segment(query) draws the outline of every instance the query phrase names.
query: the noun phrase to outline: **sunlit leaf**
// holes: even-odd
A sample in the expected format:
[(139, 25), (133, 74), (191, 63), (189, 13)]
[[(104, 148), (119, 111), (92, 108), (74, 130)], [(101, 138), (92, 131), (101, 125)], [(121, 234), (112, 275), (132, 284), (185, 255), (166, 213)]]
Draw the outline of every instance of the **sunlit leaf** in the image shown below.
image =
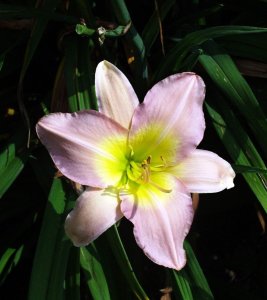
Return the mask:
[(34, 259), (31, 276), (28, 299), (61, 299), (63, 291), (63, 286), (67, 264), (69, 250), (71, 245), (69, 241), (65, 239), (63, 224), (64, 220), (64, 213), (66, 202), (66, 195), (63, 186), (62, 179), (56, 178), (53, 182), (50, 192), (43, 220), (43, 222)]
[(205, 47), (205, 53), (200, 56), (199, 61), (205, 69), (214, 82), (237, 108), (245, 117), (248, 125), (253, 132), (258, 142), (262, 146), (262, 150), (267, 155), (267, 149), (265, 143), (265, 139), (267, 135), (266, 117), (260, 106), (258, 101), (250, 87), (238, 70), (231, 58), (219, 47), (213, 41), (209, 41)]
[[(266, 167), (256, 148), (247, 134), (240, 124), (239, 120), (234, 115), (231, 110), (221, 98), (215, 108), (209, 104), (205, 103), (212, 120), (215, 128), (224, 145), (235, 163), (236, 164), (258, 167), (266, 169)], [(261, 173), (242, 173), (246, 181), (266, 212), (267, 212), (267, 203), (266, 198), (267, 192), (266, 175)], [(218, 109), (218, 104), (220, 105)]]
[(18, 131), (16, 135), (10, 140), (9, 144), (7, 144), (5, 148), (0, 154), (0, 178), (1, 176), (0, 185), (0, 199), (15, 180), (22, 170), (28, 158), (30, 152), (26, 149), (22, 148), (26, 146), (25, 142), (24, 135), (23, 136), (24, 130)]
[(24, 247), (23, 245), (17, 249), (13, 248), (9, 248), (5, 251), (0, 259), (0, 284), (2, 284), (8, 275), (18, 263), (20, 261)]
[(110, 299), (109, 291), (104, 272), (96, 247), (92, 244), (85, 248), (81, 248), (80, 257), (81, 266), (92, 296), (96, 300), (101, 299), (106, 300)]

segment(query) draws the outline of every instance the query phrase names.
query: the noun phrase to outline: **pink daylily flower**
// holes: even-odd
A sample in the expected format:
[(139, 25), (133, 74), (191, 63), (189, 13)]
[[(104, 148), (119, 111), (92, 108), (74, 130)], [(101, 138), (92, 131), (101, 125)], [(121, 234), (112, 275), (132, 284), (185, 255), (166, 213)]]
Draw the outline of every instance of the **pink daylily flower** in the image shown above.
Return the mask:
[(202, 106), (205, 93), (205, 86), (201, 78), (193, 73), (183, 73), (170, 76), (156, 84), (146, 95), (143, 103), (139, 104), (137, 97), (130, 83), (123, 73), (108, 61), (102, 61), (96, 69), (96, 90), (100, 112), (89, 110), (72, 113), (55, 113), (44, 117), (37, 123), (37, 134), (48, 150), (55, 164), (61, 173), (73, 181), (86, 186), (85, 190), (80, 196), (73, 211), (68, 215), (65, 225), (66, 233), (77, 247), (89, 244), (111, 226), (124, 216), (133, 223), (136, 242), (151, 260), (158, 264), (179, 270), (186, 264), (186, 257), (183, 242), (190, 229), (194, 213), (190, 193), (203, 193), (218, 192), (224, 189), (233, 187), (234, 172), (229, 163), (212, 152), (196, 149), (203, 137), (205, 124)]

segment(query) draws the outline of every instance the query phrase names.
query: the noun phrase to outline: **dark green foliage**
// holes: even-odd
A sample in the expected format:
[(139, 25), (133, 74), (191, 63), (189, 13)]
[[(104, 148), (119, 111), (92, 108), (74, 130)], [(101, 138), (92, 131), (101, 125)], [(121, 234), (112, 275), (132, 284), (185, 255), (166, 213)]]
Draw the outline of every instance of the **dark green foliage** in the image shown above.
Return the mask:
[[(115, 1), (87, 1), (83, 0), (65, 1), (46, 0), (42, 1), (12, 1), (0, 2), (0, 115), (0, 225), (1, 231), (0, 254), (0, 299), (56, 300), (71, 299), (160, 299), (162, 289), (169, 291), (173, 299), (195, 300), (230, 299), (266, 299), (267, 293), (265, 282), (267, 273), (265, 224), (267, 207), (267, 170), (266, 166), (267, 106), (266, 82), (267, 74), (267, 2), (258, 0), (236, 1), (185, 1), (181, 0)], [(198, 215), (185, 244), (188, 260), (186, 267), (178, 272), (156, 267), (145, 258), (133, 241), (132, 228), (125, 227), (123, 223), (110, 229), (92, 244), (84, 248), (74, 248), (64, 234), (64, 220), (77, 198), (76, 191), (65, 178), (59, 177), (49, 157), (38, 140), (35, 131), (35, 124), (41, 116), (48, 112), (59, 111), (63, 112), (97, 108), (94, 86), (94, 74), (97, 63), (105, 58), (123, 70), (133, 85), (141, 101), (148, 88), (168, 75), (182, 71), (192, 71), (201, 75), (207, 84), (205, 111), (207, 122), (207, 135), (204, 140), (205, 148), (227, 156), (238, 174), (234, 191), (221, 193), (209, 207), (202, 203), (211, 198), (202, 196)], [(229, 218), (229, 224), (235, 224), (236, 215), (251, 231), (235, 230), (224, 221)], [(216, 237), (225, 231), (220, 229), (226, 223), (225, 235), (218, 247)], [(216, 273), (216, 260), (221, 259), (220, 274)], [(210, 236), (203, 228), (212, 226)], [(198, 255), (201, 261), (200, 266), (197, 260)]]

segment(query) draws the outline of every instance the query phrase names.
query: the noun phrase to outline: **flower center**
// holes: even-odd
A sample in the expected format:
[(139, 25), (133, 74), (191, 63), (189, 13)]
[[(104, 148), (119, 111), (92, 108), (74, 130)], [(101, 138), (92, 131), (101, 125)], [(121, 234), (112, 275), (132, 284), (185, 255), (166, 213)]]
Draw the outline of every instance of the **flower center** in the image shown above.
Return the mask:
[(146, 184), (150, 184), (155, 187), (159, 190), (163, 192), (168, 193), (172, 191), (164, 188), (159, 185), (153, 181), (153, 173), (156, 172), (162, 172), (166, 169), (166, 165), (164, 159), (161, 157), (163, 163), (159, 165), (152, 165), (151, 162), (152, 158), (150, 155), (141, 163), (135, 162), (134, 160), (130, 160), (128, 165), (126, 169), (126, 173), (127, 179), (142, 185)]
[(148, 158), (141, 163), (136, 163), (135, 161), (131, 160), (128, 165), (126, 171), (127, 177), (131, 180), (140, 184), (144, 184), (149, 182), (150, 178), (151, 171), (150, 168), (151, 156), (148, 157)]

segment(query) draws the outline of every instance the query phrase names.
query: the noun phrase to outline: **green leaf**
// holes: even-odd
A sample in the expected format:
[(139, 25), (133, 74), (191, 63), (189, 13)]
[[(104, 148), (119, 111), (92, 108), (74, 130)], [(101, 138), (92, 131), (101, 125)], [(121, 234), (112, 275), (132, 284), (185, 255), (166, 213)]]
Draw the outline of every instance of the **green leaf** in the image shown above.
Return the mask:
[(180, 72), (185, 72), (192, 71), (195, 66), (198, 62), (200, 55), (204, 54), (202, 49), (194, 49), (196, 50), (192, 50), (192, 52), (188, 55), (180, 66), (179, 71)]
[(70, 199), (67, 199), (63, 186), (63, 182), (60, 178), (55, 178), (50, 191), (39, 238), (33, 264), (29, 289), (28, 299), (31, 300), (62, 299), (63, 287), (69, 252), (71, 244), (68, 240), (65, 240), (64, 228), (63, 224), (65, 219), (65, 215), (64, 213), (65, 207)]
[[(160, 31), (159, 22), (159, 16), (160, 18), (160, 22), (164, 20), (168, 13), (175, 3), (175, 1), (173, 0), (168, 0), (162, 2), (160, 7), (158, 8), (158, 12), (155, 10), (146, 25), (142, 33), (142, 37), (143, 41), (146, 51), (147, 55), (149, 53)], [(160, 13), (160, 17), (159, 15), (158, 13)]]
[(171, 276), (172, 284), (174, 293), (177, 299), (186, 300), (194, 300), (193, 295), (191, 290), (190, 281), (186, 272), (183, 268), (182, 270), (178, 271), (172, 270), (173, 271), (169, 271)]
[(247, 173), (245, 172), (254, 173), (267, 173), (267, 169), (264, 169), (256, 167), (249, 166), (243, 165), (239, 165), (236, 164), (232, 165), (233, 168), (236, 173)]
[(177, 41), (177, 43), (169, 52), (163, 59), (162, 63), (160, 63), (154, 76), (153, 81), (158, 81), (170, 73), (178, 71), (187, 55), (194, 49), (198, 47), (203, 43), (208, 40), (214, 38), (231, 35), (252, 34), (258, 34), (267, 32), (267, 28), (262, 28), (246, 26), (219, 26), (215, 27), (212, 27), (205, 29), (192, 32), (187, 35), (181, 40), (181, 38), (172, 40)]
[(191, 284), (192, 288), (193, 286), (193, 291), (194, 299), (203, 300), (213, 300), (214, 298), (204, 274), (199, 264), (192, 248), (189, 242), (185, 241), (184, 245), (186, 252), (187, 256), (187, 260), (186, 271), (188, 272)]
[[(89, 108), (96, 109), (96, 98), (94, 88), (94, 70), (89, 58), (89, 54), (92, 50), (93, 45), (91, 39), (82, 39), (77, 36), (73, 36), (66, 38), (65, 45), (65, 51), (64, 72), (66, 83), (68, 98), (69, 108), (72, 112)], [(83, 53), (87, 53), (86, 55)]]
[(5, 250), (5, 251), (0, 259), (0, 284), (2, 284), (8, 275), (12, 270), (17, 265), (21, 258), (23, 252), (24, 246), (24, 244), (17, 249), (13, 248), (9, 248)]
[[(220, 101), (212, 104), (212, 106), (206, 102), (206, 106), (209, 114), (210, 114), (213, 124), (225, 147), (235, 163), (239, 165), (244, 165), (263, 168), (263, 169), (267, 169), (263, 161), (253, 143), (230, 108), (221, 97)], [(266, 199), (267, 191), (266, 180), (267, 178), (265, 174), (257, 173), (242, 173), (247, 183), (259, 201), (266, 212), (267, 212), (267, 203)]]
[(81, 266), (93, 299), (97, 300), (100, 299), (107, 300), (111, 299), (109, 293), (109, 289), (104, 272), (98, 253), (97, 249), (93, 243), (86, 247), (88, 248), (82, 247), (80, 250), (80, 260)]
[(111, 2), (114, 13), (119, 23), (120, 24), (126, 26), (129, 24), (132, 24), (127, 32), (121, 39), (124, 45), (129, 65), (132, 71), (135, 82), (135, 92), (139, 95), (141, 99), (146, 90), (148, 74), (147, 67), (145, 51), (145, 47), (141, 38), (131, 21), (130, 15), (124, 0), (115, 0)]
[(27, 154), (22, 157), (15, 157), (6, 167), (0, 174), (1, 179), (0, 184), (0, 199), (12, 184), (15, 180), (22, 170), (25, 164), (25, 162), (27, 158)]
[(69, 255), (65, 281), (65, 300), (76, 300), (74, 299), (80, 300), (80, 249), (76, 247), (71, 247)]
[(112, 250), (115, 257), (122, 273), (123, 273), (128, 283), (136, 297), (141, 300), (149, 299), (139, 282), (135, 274), (128, 257), (121, 240), (116, 226), (114, 225), (105, 233), (107, 237)]
[(29, 146), (30, 130), (30, 122), (29, 118), (28, 113), (25, 107), (22, 96), (23, 92), (23, 84), (24, 78), (29, 66), (34, 54), (41, 39), (48, 23), (51, 18), (51, 14), (53, 13), (59, 2), (59, 0), (46, 0), (42, 2), (42, 8), (48, 12), (48, 15), (44, 15), (38, 16), (35, 20), (28, 43), (26, 49), (20, 74), (18, 86), (18, 93), (17, 91), (18, 98), (18, 102), (20, 110), (28, 129), (28, 144)]
[(168, 270), (169, 275), (171, 279), (173, 291), (177, 299), (189, 300), (193, 299), (202, 300), (214, 300), (213, 296), (206, 279), (200, 266), (190, 245), (186, 240), (184, 243), (184, 247), (186, 251), (187, 257), (187, 262), (184, 268), (180, 271), (172, 270), (173, 271)]
[(258, 61), (267, 62), (267, 33), (263, 33), (259, 35), (257, 34), (238, 35), (234, 36), (224, 36), (216, 41), (225, 49), (226, 49), (229, 54), (239, 57), (249, 58)]
[[(0, 175), (1, 179), (0, 184), (0, 199), (15, 180), (22, 170), (27, 160), (29, 155), (29, 151), (27, 149), (23, 149), (23, 141), (25, 144), (24, 134), (24, 130), (19, 130), (15, 136), (11, 139), (5, 150), (0, 153)], [(18, 153), (19, 151), (20, 149), (20, 153)]]
[(65, 22), (74, 24), (78, 22), (79, 22), (79, 18), (72, 16), (65, 15), (57, 13), (51, 13), (51, 11), (47, 8), (35, 8), (27, 6), (15, 5), (0, 4), (0, 18), (3, 20), (25, 19), (31, 18), (46, 17), (58, 22)]
[[(70, 255), (70, 250), (72, 246), (71, 242), (65, 238), (65, 234), (64, 227), (65, 215), (61, 224), (60, 230), (58, 230), (57, 238), (54, 249), (52, 267), (49, 276), (49, 283), (47, 287), (47, 291), (46, 298), (47, 299), (55, 300), (64, 299), (67, 292), (71, 289), (65, 290), (65, 281), (68, 263)], [(79, 290), (75, 288), (71, 290), (75, 296), (71, 299), (77, 299), (76, 292), (79, 292)], [(75, 250), (78, 251), (78, 249)]]
[(181, 24), (187, 23), (193, 23), (193, 25), (196, 21), (199, 24), (203, 23), (202, 20), (208, 16), (212, 15), (219, 12), (220, 11), (224, 8), (224, 4), (210, 4), (207, 8), (203, 9), (202, 10), (199, 6), (198, 9), (195, 11), (189, 11), (185, 16), (181, 16), (173, 25), (178, 27), (176, 28), (180, 28)]
[(210, 41), (204, 45), (205, 54), (202, 54), (199, 58), (200, 62), (214, 82), (220, 89), (244, 116), (249, 126), (253, 132), (258, 142), (262, 146), (262, 150), (267, 156), (267, 148), (265, 143), (265, 139), (267, 135), (266, 117), (260, 106), (258, 101), (250, 87), (238, 70), (229, 55), (225, 54), (223, 50), (213, 41)]

